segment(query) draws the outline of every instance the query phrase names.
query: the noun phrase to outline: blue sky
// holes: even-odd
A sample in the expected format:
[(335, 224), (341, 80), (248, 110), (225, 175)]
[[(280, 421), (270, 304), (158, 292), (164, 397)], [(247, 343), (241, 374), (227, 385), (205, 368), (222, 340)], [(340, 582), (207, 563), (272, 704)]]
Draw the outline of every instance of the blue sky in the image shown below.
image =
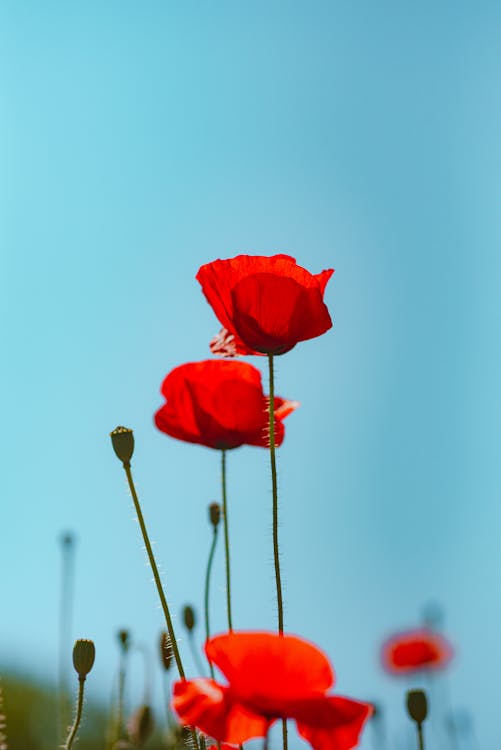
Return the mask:
[[(78, 535), (74, 636), (95, 638), (98, 658), (90, 692), (107, 697), (116, 655), (114, 632), (127, 625), (141, 642), (155, 638), (162, 622), (122, 472), (110, 448), (108, 433), (119, 423), (135, 428), (135, 476), (175, 613), (189, 600), (199, 604), (210, 537), (205, 508), (219, 493), (218, 454), (175, 441), (155, 431), (152, 421), (163, 376), (177, 364), (209, 357), (208, 341), (219, 327), (194, 278), (201, 263), (242, 252), (287, 252), (312, 271), (337, 269), (325, 295), (335, 326), (324, 337), (300, 345), (277, 362), (279, 394), (301, 401), (301, 408), (287, 419), (285, 442), (279, 455), (282, 549), (287, 628), (316, 642), (331, 654), (343, 693), (385, 701), (391, 738), (401, 738), (407, 723), (401, 707), (403, 686), (381, 674), (378, 647), (387, 632), (417, 623), (426, 601), (439, 600), (446, 613), (445, 629), (458, 650), (448, 681), (453, 706), (472, 708), (480, 747), (497, 744), (500, 598), (499, 399), (501, 103), (499, 41), (501, 11), (495, 2), (256, 2), (40, 3), (15, 0), (0, 8), (0, 185), (3, 430), (2, 568), (4, 613), (0, 633), (0, 662), (52, 679), (56, 674), (59, 561), (58, 534), (69, 527)], [(269, 458), (261, 449), (243, 448), (228, 456), (237, 627), (274, 627)], [(221, 548), (217, 560), (213, 619), (218, 629), (225, 627)], [(141, 692), (133, 683), (131, 701)]]

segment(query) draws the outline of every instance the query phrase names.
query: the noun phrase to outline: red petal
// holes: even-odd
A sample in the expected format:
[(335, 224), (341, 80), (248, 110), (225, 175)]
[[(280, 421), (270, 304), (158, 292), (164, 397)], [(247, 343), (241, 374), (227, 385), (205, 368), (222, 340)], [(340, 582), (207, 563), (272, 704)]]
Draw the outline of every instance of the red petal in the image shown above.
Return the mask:
[[(220, 321), (229, 334), (233, 335), (232, 350), (245, 354), (266, 353), (283, 354), (300, 341), (315, 337), (325, 332), (332, 324), (328, 311), (323, 301), (323, 293), (333, 270), (327, 270), (315, 275), (298, 265), (291, 256), (279, 255), (269, 257), (241, 255), (227, 260), (218, 260), (200, 267), (197, 278), (208, 301)], [(221, 348), (220, 343), (212, 341), (211, 347)]]
[(296, 711), (297, 727), (299, 734), (310, 743), (314, 750), (350, 750), (358, 745), (360, 736), (365, 723), (372, 713), (372, 705), (338, 696), (332, 697), (327, 696), (307, 701)]
[[(238, 361), (207, 360), (196, 363), (188, 363), (174, 369), (164, 380), (161, 390), (168, 402), (155, 414), (155, 423), (160, 430), (176, 438), (214, 448), (234, 448), (243, 444), (266, 445), (267, 402), (262, 389), (260, 370), (247, 363)], [(277, 438), (284, 437), (279, 435), (281, 429), (277, 427)]]
[(206, 642), (206, 652), (208, 657), (223, 673), (229, 681), (232, 693), (238, 701), (244, 703), (261, 715), (276, 717), (284, 715), (283, 706), (289, 701), (325, 691), (332, 686), (334, 678), (333, 672), (327, 657), (314, 645), (300, 638), (290, 635), (281, 636), (264, 632), (240, 632), (215, 637)]
[(419, 629), (394, 635), (383, 644), (382, 651), (383, 666), (391, 673), (409, 673), (423, 669), (439, 669), (445, 667), (453, 657), (453, 649), (450, 643), (441, 635), (428, 629)]
[(174, 684), (172, 707), (179, 717), (181, 722), (186, 725), (195, 726), (208, 735), (219, 741), (239, 744), (253, 738), (265, 736), (268, 724), (267, 720), (252, 713), (232, 700), (229, 690), (213, 680), (201, 679), (179, 681)]
[(321, 335), (333, 325), (318, 286), (308, 287), (302, 285), (294, 279), (267, 273), (260, 273), (245, 277), (234, 286), (231, 293), (233, 304), (233, 328), (239, 338), (248, 346), (260, 352), (279, 354), (288, 351), (301, 341)]

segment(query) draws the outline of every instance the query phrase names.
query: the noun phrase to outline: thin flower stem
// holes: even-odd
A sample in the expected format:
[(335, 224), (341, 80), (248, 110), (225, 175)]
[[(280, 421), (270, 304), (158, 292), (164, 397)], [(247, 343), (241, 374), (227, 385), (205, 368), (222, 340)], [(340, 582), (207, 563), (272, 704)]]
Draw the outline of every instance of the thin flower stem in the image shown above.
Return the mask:
[[(172, 647), (174, 656), (180, 677), (184, 681), (186, 678), (180, 654), (177, 645), (173, 624), (153, 552), (147, 531), (139, 501), (136, 491), (130, 467), (130, 463), (124, 463), (123, 465), (127, 478), (146, 549), (156, 585)], [(195, 749), (199, 747), (197, 735), (194, 727), (190, 729)]]
[(145, 524), (142, 512), (132, 476), (130, 465), (124, 465), (127, 478), (141, 530), (157, 589), (165, 619), (173, 651), (174, 657), (181, 679), (185, 679), (185, 674), (179, 651), (177, 645), (175, 634), (171, 617), (153, 552)]
[[(273, 543), (275, 574), (277, 594), (278, 618), (278, 630), (280, 635), (283, 635), (284, 628), (283, 607), (283, 601), (281, 580), (279, 550), (278, 529), (278, 495), (276, 461), (275, 448), (275, 420), (274, 405), (275, 401), (274, 388), (274, 363), (273, 354), (268, 354), (269, 372), (269, 427), (270, 457), (272, 481), (273, 515)], [(288, 750), (287, 723), (286, 719), (282, 719), (282, 726), (283, 746), (284, 750)]]
[(270, 457), (272, 481), (273, 511), (273, 543), (278, 612), (278, 632), (282, 635), (284, 630), (283, 617), (283, 601), (281, 579), (279, 552), (278, 529), (278, 496), (277, 479), (275, 441), (274, 387), (274, 365), (273, 354), (268, 354), (269, 370), (269, 399), (270, 403), (269, 408), (269, 427)]
[(418, 744), (419, 750), (424, 750), (424, 740), (422, 728), (422, 724), (419, 723), (417, 726), (418, 740)]
[(124, 699), (126, 675), (126, 654), (121, 650), (120, 657), (120, 663), (118, 677), (118, 691), (117, 714), (117, 730), (116, 739), (117, 741), (123, 738), (124, 728)]
[(62, 744), (68, 730), (70, 707), (68, 693), (68, 662), (67, 655), (71, 634), (71, 621), (73, 598), (74, 566), (74, 538), (72, 534), (66, 532), (61, 538), (62, 551), (61, 584), (59, 637), (59, 674), (58, 697), (59, 727), (60, 739)]
[(224, 449), (221, 452), (222, 457), (221, 464), (222, 499), (223, 509), (224, 534), (225, 546), (226, 587), (227, 611), (228, 628), (230, 632), (233, 630), (231, 604), (231, 584), (230, 561), (229, 528), (227, 501), (226, 478), (226, 452)]
[(77, 706), (77, 710), (75, 720), (73, 726), (72, 726), (65, 745), (63, 750), (70, 750), (78, 730), (82, 714), (83, 706), (85, 677), (79, 677), (79, 688)]
[[(207, 565), (205, 581), (204, 606), (205, 624), (205, 630), (206, 640), (210, 639), (210, 621), (209, 604), (210, 582), (212, 567), (218, 536), (218, 526), (214, 526), (213, 535)], [(208, 659), (210, 674), (213, 680), (214, 678), (214, 669), (212, 664)]]

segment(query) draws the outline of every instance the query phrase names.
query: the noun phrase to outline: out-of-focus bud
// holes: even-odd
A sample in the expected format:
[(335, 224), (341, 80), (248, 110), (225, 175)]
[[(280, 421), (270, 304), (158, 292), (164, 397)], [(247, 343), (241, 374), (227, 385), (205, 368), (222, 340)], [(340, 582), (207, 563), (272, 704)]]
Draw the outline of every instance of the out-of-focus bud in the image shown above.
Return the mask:
[(95, 658), (95, 647), (92, 640), (84, 639), (80, 639), (75, 642), (73, 650), (73, 664), (75, 669), (79, 676), (79, 679), (85, 680), (86, 677), (91, 670), (93, 666)]
[(216, 502), (214, 502), (209, 505), (209, 516), (210, 522), (216, 529), (219, 524), (221, 516), (221, 506)]
[(160, 653), (162, 664), (165, 670), (168, 671), (172, 665), (173, 655), (171, 643), (169, 635), (166, 631), (162, 631), (160, 635)]
[(130, 646), (130, 633), (127, 629), (122, 629), (117, 632), (117, 637), (122, 651), (125, 653), (127, 652)]
[(427, 716), (427, 700), (425, 692), (422, 690), (412, 690), (407, 692), (407, 709), (410, 717), (420, 726)]
[(141, 745), (145, 743), (151, 735), (154, 729), (154, 721), (152, 709), (147, 705), (142, 705), (132, 714), (127, 724), (127, 726), (130, 738), (135, 745)]
[(188, 631), (192, 631), (195, 627), (195, 614), (194, 610), (190, 605), (186, 605), (183, 610), (183, 618), (185, 627)]
[(62, 533), (60, 538), (62, 546), (66, 549), (72, 546), (75, 540), (74, 536), (71, 532), (67, 531)]
[(130, 461), (134, 451), (134, 439), (133, 432), (131, 429), (121, 426), (119, 426), (110, 433), (113, 448), (116, 455), (126, 468), (130, 466)]

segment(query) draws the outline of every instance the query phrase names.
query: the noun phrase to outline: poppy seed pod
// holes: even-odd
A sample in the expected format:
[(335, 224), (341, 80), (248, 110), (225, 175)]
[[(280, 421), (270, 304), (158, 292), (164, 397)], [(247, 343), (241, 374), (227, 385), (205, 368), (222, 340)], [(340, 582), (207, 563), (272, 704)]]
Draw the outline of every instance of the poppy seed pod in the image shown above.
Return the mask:
[(95, 656), (95, 647), (92, 640), (84, 639), (80, 639), (75, 642), (73, 650), (73, 665), (80, 678), (84, 680), (93, 667)]
[(420, 726), (427, 716), (427, 700), (425, 692), (422, 690), (412, 690), (407, 692), (407, 708), (409, 715)]
[(133, 431), (130, 429), (122, 426), (118, 426), (110, 434), (114, 451), (117, 456), (122, 463), (126, 467), (130, 466), (130, 461), (134, 451), (134, 440)]
[(171, 643), (169, 635), (166, 631), (162, 631), (160, 638), (160, 654), (162, 663), (165, 670), (168, 671), (172, 664), (173, 655)]
[(183, 610), (183, 618), (185, 626), (188, 631), (192, 631), (195, 627), (195, 614), (194, 610), (190, 605), (186, 605)]
[(216, 502), (214, 502), (209, 505), (209, 516), (210, 522), (216, 529), (218, 526), (220, 521), (221, 515), (221, 506)]

